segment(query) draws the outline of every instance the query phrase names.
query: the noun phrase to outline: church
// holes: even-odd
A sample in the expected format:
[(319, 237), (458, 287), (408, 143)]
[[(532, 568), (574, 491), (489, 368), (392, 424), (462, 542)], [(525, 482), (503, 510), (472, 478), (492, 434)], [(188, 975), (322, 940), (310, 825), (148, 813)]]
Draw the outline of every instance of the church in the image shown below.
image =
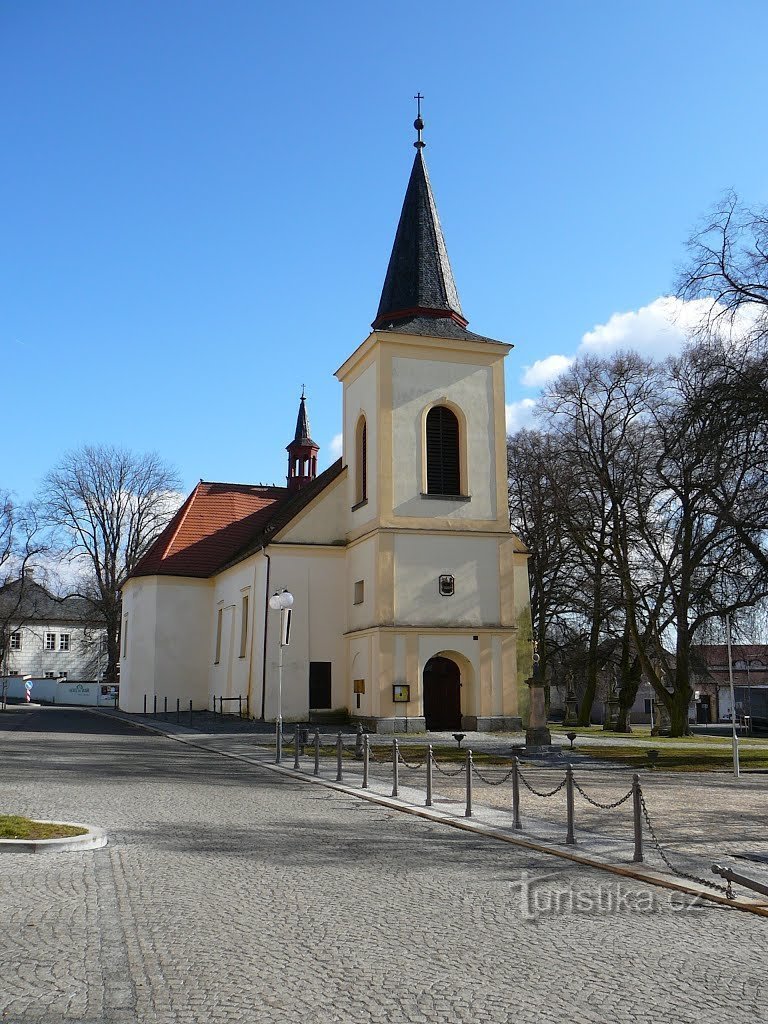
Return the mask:
[[(519, 727), (527, 706), (526, 679), (531, 662), (530, 601), (525, 547), (508, 528), (504, 361), (512, 346), (469, 331), (455, 284), (423, 154), (422, 119), (418, 117), (415, 157), (372, 330), (335, 373), (343, 391), (343, 457), (317, 475), (318, 446), (311, 436), (306, 399), (302, 392), (294, 436), (289, 445), (286, 487), (200, 481), (123, 586), (120, 706), (131, 713), (157, 702), (238, 711), (240, 698), (252, 717), (270, 721), (320, 721), (342, 714), (380, 733), (433, 730), (505, 730)], [(293, 597), (289, 644), (283, 647), (282, 686), (277, 688), (282, 614), (269, 608), (270, 596), (286, 589)]]

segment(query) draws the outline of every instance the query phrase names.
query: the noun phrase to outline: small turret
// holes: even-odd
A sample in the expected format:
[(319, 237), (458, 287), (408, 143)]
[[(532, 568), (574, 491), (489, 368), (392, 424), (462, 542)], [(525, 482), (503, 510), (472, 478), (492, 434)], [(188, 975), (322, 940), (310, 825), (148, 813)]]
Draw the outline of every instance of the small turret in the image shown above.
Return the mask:
[(298, 414), (294, 439), (286, 448), (288, 455), (288, 468), (287, 485), (290, 492), (296, 492), (316, 478), (317, 474), (317, 454), (320, 448), (310, 437), (305, 395), (303, 387)]

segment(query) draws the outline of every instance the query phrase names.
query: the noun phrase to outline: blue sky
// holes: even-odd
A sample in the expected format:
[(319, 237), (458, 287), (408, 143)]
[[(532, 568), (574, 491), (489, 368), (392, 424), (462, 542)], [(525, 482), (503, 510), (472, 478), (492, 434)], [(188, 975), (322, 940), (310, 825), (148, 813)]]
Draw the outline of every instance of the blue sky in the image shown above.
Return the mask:
[(660, 353), (678, 343), (665, 304), (691, 228), (726, 188), (733, 187), (750, 203), (768, 203), (768, 140), (760, 116), (768, 89), (768, 5), (762, 2), (590, 3), (343, 2), (271, 4), (241, 0), (5, 1), (0, 7), (3, 160), (0, 169), (0, 344), (5, 372), (6, 443), (0, 456), (0, 485), (26, 498), (66, 450), (87, 441), (158, 450), (191, 486), (199, 479), (281, 482), (302, 382), (307, 386), (312, 427), (325, 466), (341, 421), (341, 388), (331, 374), (364, 338), (375, 313), (413, 154), (414, 92), (424, 93), (426, 155), (461, 299), (473, 330), (515, 343), (506, 368), (510, 420), (517, 422), (548, 372), (586, 345), (605, 349), (629, 342)]

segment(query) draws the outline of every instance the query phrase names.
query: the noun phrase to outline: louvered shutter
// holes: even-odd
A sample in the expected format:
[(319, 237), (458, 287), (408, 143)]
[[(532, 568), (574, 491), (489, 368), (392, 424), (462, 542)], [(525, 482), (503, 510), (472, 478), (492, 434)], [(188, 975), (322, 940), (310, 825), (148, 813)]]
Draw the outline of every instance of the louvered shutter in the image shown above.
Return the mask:
[(460, 495), (459, 424), (456, 416), (447, 407), (437, 406), (428, 411), (426, 422), (427, 494)]

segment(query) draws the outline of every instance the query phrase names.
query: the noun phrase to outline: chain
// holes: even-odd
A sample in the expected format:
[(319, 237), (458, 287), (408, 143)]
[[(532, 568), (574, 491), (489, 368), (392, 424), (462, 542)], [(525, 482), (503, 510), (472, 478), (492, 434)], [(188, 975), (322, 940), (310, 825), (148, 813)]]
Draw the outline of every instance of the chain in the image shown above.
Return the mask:
[(652, 826), (643, 794), (641, 792), (640, 800), (643, 813), (647, 826), (656, 848), (663, 862), (674, 875), (723, 893), (731, 900), (735, 899), (730, 880), (725, 886), (680, 870), (673, 865), (664, 851)]
[(591, 798), (583, 789), (574, 777), (573, 782), (575, 788), (587, 802), (596, 807), (605, 810), (611, 810), (617, 808), (630, 799), (633, 793), (632, 788), (621, 798), (613, 802), (605, 804)]
[(466, 769), (466, 763), (461, 766), (457, 771), (447, 771), (441, 767), (433, 755), (432, 761), (435, 768), (443, 775), (449, 777), (454, 777), (463, 773)]
[(518, 770), (518, 776), (528, 790), (538, 797), (547, 798), (554, 796), (565, 786), (567, 777), (564, 777), (562, 781), (552, 790), (548, 792), (541, 792), (535, 789), (526, 779), (522, 773)]
[(398, 748), (398, 752), (399, 762), (403, 764), (407, 768), (411, 770), (418, 770), (422, 768), (426, 762), (424, 761), (417, 764), (411, 764), (407, 762)]
[(500, 779), (496, 780), (490, 779), (483, 775), (477, 767), (473, 764), (474, 773), (484, 784), (491, 786), (498, 786), (503, 784), (509, 780), (514, 772), (514, 767)]

